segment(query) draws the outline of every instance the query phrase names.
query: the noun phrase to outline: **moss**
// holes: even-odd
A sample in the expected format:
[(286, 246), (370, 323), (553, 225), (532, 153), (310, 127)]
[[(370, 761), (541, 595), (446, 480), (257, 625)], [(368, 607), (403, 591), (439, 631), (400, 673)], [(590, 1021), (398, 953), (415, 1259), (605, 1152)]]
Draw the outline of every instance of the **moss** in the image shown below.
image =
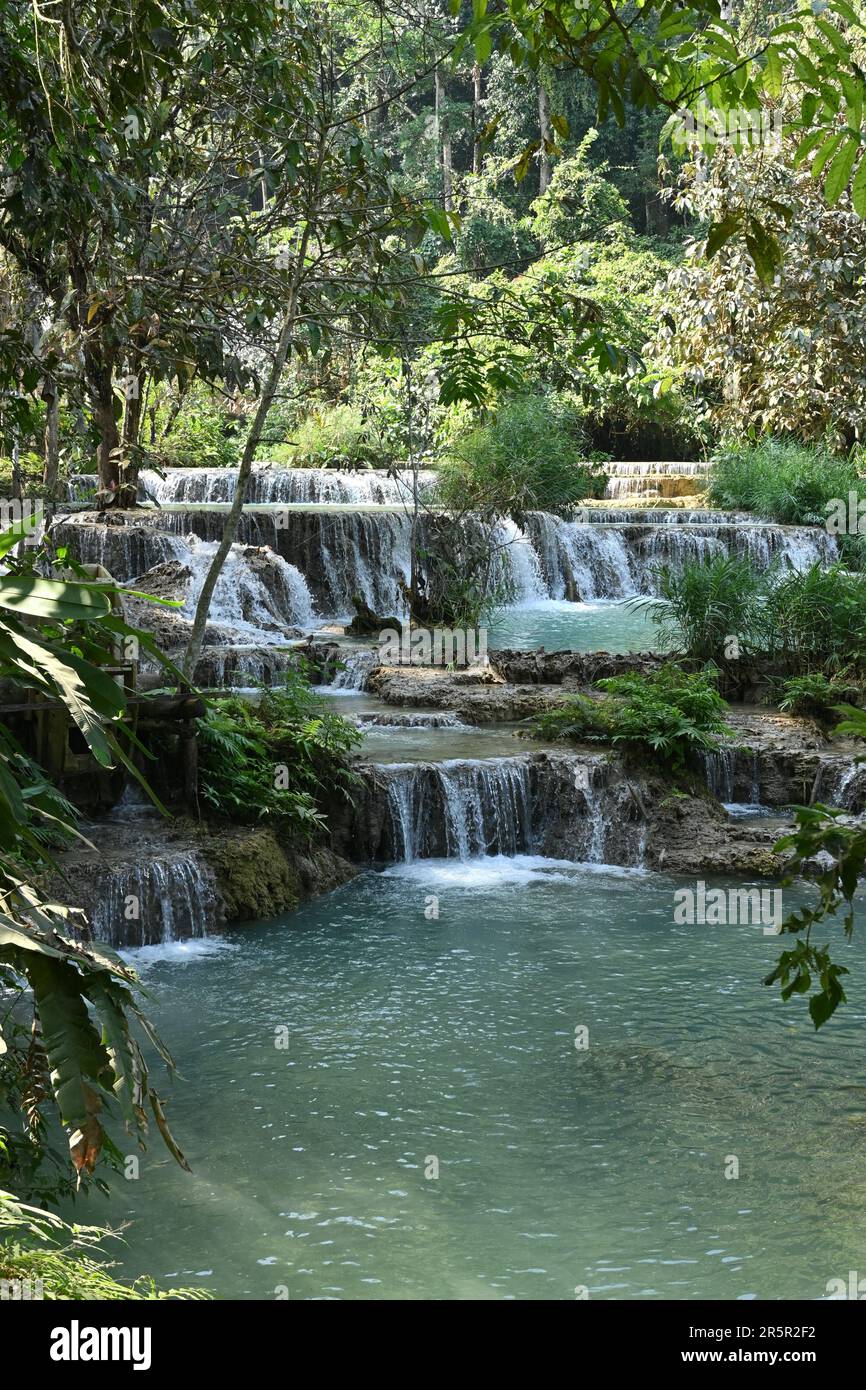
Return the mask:
[(271, 828), (259, 828), (240, 833), (231, 830), (210, 833), (202, 842), (202, 851), (214, 870), (227, 921), (253, 921), (272, 917), (295, 908), (302, 900), (331, 890), (354, 875), (358, 871), (327, 847), (321, 846), (302, 850), (282, 845)]

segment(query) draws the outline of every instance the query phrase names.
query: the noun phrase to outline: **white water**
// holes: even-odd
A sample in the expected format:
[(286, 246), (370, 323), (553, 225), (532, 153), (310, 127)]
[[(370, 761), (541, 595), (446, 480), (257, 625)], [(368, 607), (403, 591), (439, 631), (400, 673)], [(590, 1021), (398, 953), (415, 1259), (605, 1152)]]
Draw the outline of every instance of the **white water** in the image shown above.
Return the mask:
[[(261, 577), (249, 564), (242, 546), (232, 545), (214, 591), (209, 618), (212, 623), (226, 626), (258, 643), (277, 642), (285, 638), (285, 625), (310, 629), (319, 623), (305, 578), (296, 568), (274, 553), (268, 557), (268, 573), (273, 587), (268, 588)], [(218, 545), (217, 541), (207, 542), (190, 535), (178, 545), (176, 558), (191, 569), (191, 578), (182, 610), (184, 617), (193, 618), (200, 593)]]
[[(410, 502), (413, 494), (413, 476), (411, 470), (395, 470), (392, 474), (383, 470), (363, 469), (350, 471), (321, 468), (297, 469), (262, 464), (254, 466), (248, 486), (246, 501), (251, 504), (398, 504)], [(237, 468), (193, 469), (167, 469), (164, 477), (146, 470), (140, 475), (141, 490), (146, 498), (162, 505), (185, 502), (206, 504), (228, 502), (233, 499), (237, 480)], [(418, 470), (419, 491), (427, 495), (435, 484), (435, 473), (430, 470)]]

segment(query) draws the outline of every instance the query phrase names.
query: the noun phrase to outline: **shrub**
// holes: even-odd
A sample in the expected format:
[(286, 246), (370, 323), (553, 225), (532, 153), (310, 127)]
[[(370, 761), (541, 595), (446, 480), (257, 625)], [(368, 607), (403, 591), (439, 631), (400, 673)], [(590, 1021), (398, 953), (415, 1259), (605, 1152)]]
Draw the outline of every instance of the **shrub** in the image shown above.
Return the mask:
[(532, 731), (538, 737), (572, 740), (601, 739), (624, 744), (643, 755), (667, 762), (673, 769), (683, 769), (689, 752), (712, 750), (718, 746), (718, 736), (731, 733), (724, 721), (725, 703), (717, 689), (718, 672), (713, 666), (696, 673), (687, 673), (671, 662), (650, 674), (633, 673), (597, 682), (606, 695), (597, 701), (583, 695), (571, 696), (539, 718)]
[[(185, 398), (182, 406), (168, 433), (163, 435), (148, 452), (152, 452), (161, 467), (231, 467), (238, 463), (244, 423), (236, 414), (229, 411), (223, 398), (203, 386), (193, 386)], [(160, 407), (163, 414), (168, 410), (167, 402)]]
[(602, 163), (594, 167), (589, 163), (589, 155), (599, 133), (591, 128), (574, 154), (557, 162), (548, 188), (532, 204), (533, 221), (531, 225), (533, 234), (547, 248), (569, 244), (581, 239), (596, 243), (612, 233), (617, 226), (631, 222), (627, 205), (607, 176), (607, 165)]
[(198, 721), (200, 789), (202, 799), (219, 817), (247, 823), (265, 819), (281, 822), (304, 839), (311, 839), (324, 829), (323, 796), (336, 790), (346, 792), (353, 781), (347, 757), (363, 736), (339, 715), (327, 710), (310, 688), (305, 667), (285, 673), (283, 686), (263, 690), (258, 704), (233, 696), (213, 700), (206, 716)]
[(816, 564), (803, 573), (792, 573), (770, 589), (760, 612), (760, 647), (769, 654), (783, 659), (796, 674), (826, 668), (837, 672), (852, 666), (862, 669), (866, 663), (866, 575), (850, 574), (838, 565), (825, 570)]
[(293, 428), (291, 441), (276, 450), (271, 445), (262, 451), (264, 456), (299, 467), (330, 467), (346, 469), (387, 466), (393, 461), (394, 453), (373, 418), (366, 417), (355, 407), (347, 405), (323, 406)]
[(505, 399), (490, 423), (477, 426), (455, 442), (440, 469), (439, 499), (447, 508), (510, 515), (519, 523), (528, 511), (537, 510), (564, 513), (588, 496), (599, 496), (604, 487), (604, 476), (584, 461), (586, 441), (579, 428), (576, 410), (563, 397), (526, 395)]
[(766, 590), (767, 578), (755, 571), (747, 559), (719, 556), (705, 562), (686, 562), (678, 572), (665, 568), (660, 571), (659, 598), (631, 600), (632, 605), (643, 607), (656, 625), (664, 644), (701, 660), (719, 662), (730, 653), (725, 649), (731, 637), (735, 637), (742, 647), (754, 645), (760, 602)]
[(462, 219), (457, 246), (460, 263), (470, 272), (483, 271), (485, 267), (504, 265), (514, 273), (538, 255), (538, 244), (521, 220), (516, 217), (513, 211), (492, 194), (473, 191), (472, 203)]
[(809, 674), (793, 677), (781, 682), (778, 698), (779, 707), (782, 711), (811, 716), (823, 724), (831, 724), (832, 715), (842, 702), (848, 702), (861, 698), (864, 692), (863, 684), (851, 679), (845, 672), (829, 677), (820, 671)]
[(96, 1227), (69, 1224), (54, 1214), (20, 1202), (7, 1192), (0, 1191), (0, 1280), (14, 1284), (40, 1282), (41, 1296), (46, 1300), (107, 1300), (138, 1301), (208, 1299), (206, 1290), (180, 1287), (167, 1291), (160, 1291), (149, 1277), (144, 1276), (129, 1284), (121, 1284), (111, 1273), (112, 1265), (93, 1257), (101, 1253), (100, 1243), (107, 1238), (122, 1239), (114, 1232)]
[(769, 438), (757, 444), (728, 444), (714, 459), (709, 478), (708, 497), (711, 505), (726, 509), (751, 511), (763, 519), (784, 524), (826, 524), (830, 499), (847, 499), (849, 490), (858, 488), (857, 468), (853, 461), (821, 447)]

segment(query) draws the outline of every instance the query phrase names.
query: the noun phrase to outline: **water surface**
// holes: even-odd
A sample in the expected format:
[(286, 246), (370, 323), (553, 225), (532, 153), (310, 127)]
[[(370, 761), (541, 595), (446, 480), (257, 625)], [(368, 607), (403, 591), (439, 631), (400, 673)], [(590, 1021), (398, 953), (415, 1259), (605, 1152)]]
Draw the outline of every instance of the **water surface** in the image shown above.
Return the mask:
[[(110, 1217), (132, 1221), (122, 1274), (150, 1273), (162, 1284), (199, 1283), (228, 1298), (352, 1298), (569, 1299), (584, 1285), (592, 1298), (820, 1298), (829, 1279), (862, 1267), (866, 1248), (866, 1090), (862, 1042), (866, 970), (862, 937), (836, 951), (852, 969), (848, 1006), (816, 1037), (801, 1000), (784, 1004), (760, 982), (781, 947), (753, 927), (675, 927), (672, 879), (635, 872), (522, 858), (429, 862), (361, 876), (340, 891), (274, 923), (233, 930), (221, 941), (153, 949), (137, 955), (162, 1032), (175, 1051), (183, 1076), (170, 1097), (171, 1123), (195, 1171), (184, 1175), (154, 1141), (137, 1182), (116, 1181)], [(77, 1219), (104, 1219), (106, 1207), (96, 1198)], [(574, 1049), (578, 1026), (589, 1028), (589, 1050)], [(740, 1178), (726, 1179), (733, 1155)], [(274, 1044), (288, 1029), (288, 1050)]]

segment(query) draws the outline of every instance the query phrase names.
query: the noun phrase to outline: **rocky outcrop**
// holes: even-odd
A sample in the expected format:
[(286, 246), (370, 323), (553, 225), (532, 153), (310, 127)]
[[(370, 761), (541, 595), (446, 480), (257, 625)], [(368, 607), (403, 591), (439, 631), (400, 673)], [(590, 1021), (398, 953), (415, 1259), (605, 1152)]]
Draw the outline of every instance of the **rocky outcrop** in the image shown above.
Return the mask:
[(332, 890), (355, 875), (357, 869), (327, 846), (312, 846), (306, 850), (286, 849), (271, 829), (259, 828), (241, 834), (233, 830), (212, 830), (201, 835), (201, 853), (214, 872), (225, 921), (248, 921), (269, 918), (295, 907), (302, 901)]
[(127, 817), (122, 810), (113, 819), (84, 827), (95, 849), (74, 849), (59, 857), (60, 874), (47, 885), (58, 901), (72, 901), (85, 913), (91, 937), (119, 947), (134, 947), (210, 935), (223, 924), (272, 918), (298, 906), (300, 902), (331, 890), (355, 875), (356, 869), (327, 845), (299, 848), (285, 844), (272, 829), (259, 827), (209, 827), (189, 820), (162, 821), (134, 809)]

